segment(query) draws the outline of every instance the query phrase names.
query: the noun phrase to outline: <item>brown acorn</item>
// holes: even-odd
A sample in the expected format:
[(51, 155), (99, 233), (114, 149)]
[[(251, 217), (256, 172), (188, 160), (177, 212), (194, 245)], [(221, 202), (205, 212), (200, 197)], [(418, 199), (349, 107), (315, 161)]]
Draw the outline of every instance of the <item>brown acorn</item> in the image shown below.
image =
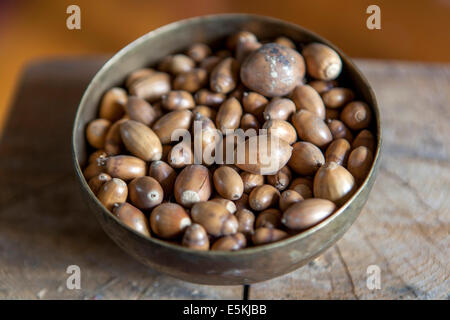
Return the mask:
[(221, 196), (227, 199), (231, 200), (235, 200), (239, 199), (242, 195), (244, 191), (244, 187), (243, 182), (240, 176), (236, 171), (231, 168), (227, 166), (222, 166), (214, 171), (213, 178), (215, 189)]
[(295, 44), (292, 40), (286, 37), (282, 36), (275, 39), (275, 43), (292, 49), (296, 49), (296, 45)]
[(108, 157), (104, 160), (105, 164), (105, 170), (111, 177), (115, 178), (119, 178), (126, 181), (131, 180), (137, 177), (145, 176), (146, 172), (146, 164), (143, 160), (133, 156), (121, 155)]
[(98, 161), (89, 163), (87, 167), (83, 170), (83, 176), (85, 177), (86, 181), (88, 181), (94, 177), (95, 177), (107, 170), (104, 168), (104, 161), (100, 160)]
[(280, 45), (275, 43), (269, 43), (252, 52), (243, 62), (240, 73), (242, 82), (249, 88), (265, 96), (272, 97), (285, 95), (292, 91), (302, 80), (305, 72), (305, 65), (303, 57), (295, 50)]
[(221, 105), (225, 100), (226, 99), (226, 95), (222, 93), (218, 93), (212, 92), (206, 89), (201, 89), (195, 93), (194, 97), (197, 105), (204, 105), (213, 107), (217, 107)]
[(168, 155), (168, 162), (171, 167), (176, 169), (183, 168), (188, 165), (193, 164), (194, 158), (192, 151), (191, 145), (184, 141), (182, 141), (172, 147)]
[(216, 65), (212, 71), (210, 77), (210, 86), (211, 90), (215, 92), (220, 93), (226, 94), (230, 92), (236, 87), (238, 79), (239, 69), (239, 64), (236, 59), (230, 57), (226, 58)]
[(360, 183), (367, 177), (368, 172), (369, 172), (373, 162), (373, 157), (372, 153), (368, 148), (364, 146), (360, 146), (353, 150), (350, 154), (348, 158), (348, 163), (347, 167), (349, 172), (353, 175), (356, 180)]
[(310, 86), (305, 84), (306, 85), (301, 85), (296, 87), (291, 94), (291, 100), (295, 103), (297, 111), (302, 110), (306, 110), (311, 112), (324, 121), (325, 117), (325, 106), (319, 93)]
[(237, 211), (235, 215), (238, 221), (239, 226), (237, 231), (242, 233), (247, 237), (251, 236), (253, 234), (254, 230), (255, 215), (250, 210), (246, 209), (242, 209)]
[(190, 128), (193, 116), (192, 112), (189, 110), (177, 110), (168, 113), (164, 115), (156, 121), (152, 128), (153, 130), (159, 138), (162, 144), (172, 143), (172, 134), (175, 130), (180, 129), (188, 130)]
[(130, 119), (140, 122), (147, 126), (150, 126), (157, 120), (158, 116), (157, 112), (148, 102), (143, 99), (134, 96), (130, 96), (127, 101), (126, 108), (127, 113)]
[(203, 43), (194, 43), (189, 47), (187, 51), (187, 55), (193, 60), (196, 62), (200, 62), (210, 55), (211, 53), (211, 48), (207, 45)]
[(292, 230), (303, 230), (311, 227), (323, 220), (327, 217), (332, 214), (336, 207), (334, 203), (328, 200), (316, 198), (312, 199), (307, 199), (296, 203), (290, 206), (283, 214), (282, 219), (282, 223), (287, 227)]
[(172, 194), (175, 181), (177, 175), (174, 169), (165, 162), (163, 161), (155, 161), (150, 164), (149, 169), (148, 175), (153, 178), (157, 180), (161, 186), (164, 192), (165, 197), (168, 197), (169, 194)]
[(120, 131), (122, 140), (124, 144), (128, 151), (134, 155), (146, 161), (151, 161), (160, 160), (162, 156), (162, 147), (161, 142), (156, 134), (150, 128), (143, 124), (139, 122), (131, 120), (128, 120), (120, 124)]
[(93, 177), (89, 180), (88, 184), (90, 188), (94, 194), (97, 194), (100, 189), (104, 184), (112, 179), (111, 176), (105, 173), (101, 173), (98, 175)]
[(249, 204), (252, 209), (258, 211), (262, 211), (277, 204), (280, 196), (280, 192), (274, 187), (270, 185), (267, 184), (254, 188), (249, 195)]
[(208, 83), (208, 73), (206, 69), (202, 68), (196, 68), (184, 73), (178, 74), (175, 78), (173, 82), (173, 90), (181, 90), (186, 91), (190, 93), (193, 93), (199, 90), (203, 87)]
[(233, 214), (237, 211), (236, 204), (232, 201), (224, 198), (216, 197), (208, 201), (216, 202), (222, 205), (232, 214)]
[(151, 230), (158, 236), (165, 239), (172, 239), (180, 237), (183, 233), (187, 227), (191, 225), (191, 220), (189, 216), (184, 209), (184, 208), (177, 204), (173, 203), (162, 203), (153, 209), (150, 215), (150, 220)]
[[(215, 67), (223, 59), (217, 56), (209, 56), (202, 60), (199, 65), (200, 68), (206, 70), (209, 74)], [(205, 86), (207, 82), (208, 81), (206, 81)]]
[(281, 139), (285, 140), (288, 144), (292, 144), (297, 140), (297, 136), (295, 128), (288, 122), (283, 120), (269, 120), (264, 123), (262, 128), (267, 130), (267, 134), (273, 135), (278, 137)]
[(238, 222), (235, 216), (228, 211), (225, 207), (220, 204), (216, 202), (208, 201), (203, 202), (199, 202), (194, 204), (191, 210), (191, 214), (193, 221), (202, 225), (209, 234), (216, 237), (221, 236), (233, 234), (237, 232), (238, 228)]
[(259, 128), (260, 128), (260, 124), (257, 118), (253, 115), (249, 113), (246, 113), (241, 117), (240, 128), (245, 131), (244, 132), (250, 129), (256, 130), (255, 131), (256, 133)]
[(125, 111), (125, 105), (127, 102), (127, 94), (125, 90), (121, 88), (115, 87), (110, 89), (106, 92), (102, 98), (100, 105), (99, 112), (99, 117), (110, 121), (114, 122), (120, 119), (124, 115)]
[(273, 186), (280, 191), (282, 191), (287, 188), (289, 184), (292, 177), (292, 175), (291, 171), (288, 166), (284, 166), (283, 168), (274, 175), (271, 175), (267, 176), (267, 183)]
[(104, 184), (100, 189), (97, 195), (98, 200), (111, 212), (115, 204), (120, 203), (126, 202), (128, 191), (127, 185), (122, 179), (114, 178)]
[(150, 231), (147, 218), (142, 211), (128, 203), (124, 202), (119, 204), (118, 204), (113, 207), (113, 213), (119, 220), (132, 229), (150, 238)]
[(129, 74), (125, 82), (126, 89), (127, 87), (129, 90), (133, 83), (147, 77), (155, 73), (156, 72), (154, 69), (148, 68), (141, 68), (139, 69), (138, 69)]
[(281, 193), (279, 203), (280, 210), (284, 212), (287, 208), (293, 204), (301, 201), (304, 200), (302, 196), (297, 192), (294, 190), (286, 190)]
[(308, 82), (308, 86), (309, 85), (315, 89), (319, 94), (322, 94), (337, 86), (338, 84), (339, 83), (335, 80), (331, 80), (327, 81), (323, 80), (315, 80)]
[(239, 232), (237, 233), (232, 235), (224, 236), (215, 241), (210, 250), (231, 251), (235, 251), (241, 249), (245, 247), (247, 242), (246, 239), (245, 235)]
[(88, 160), (88, 164), (92, 163), (93, 162), (97, 163), (99, 159), (103, 159), (107, 157), (107, 155), (105, 151), (100, 149), (101, 150), (98, 150), (89, 155)]
[(198, 105), (200, 106), (196, 106), (192, 111), (195, 118), (197, 113), (198, 114), (199, 114), (210, 119), (214, 121), (216, 119), (217, 111), (208, 106)]
[(187, 91), (179, 90), (172, 90), (167, 94), (163, 96), (161, 101), (164, 108), (169, 111), (189, 109), (193, 109), (195, 107), (195, 103), (194, 99), (191, 94)]
[(104, 148), (105, 141), (106, 135), (111, 125), (111, 121), (104, 119), (96, 119), (91, 121), (86, 128), (86, 137), (89, 144), (96, 149), (100, 149)]
[(351, 89), (346, 88), (336, 87), (337, 88), (333, 88), (322, 94), (322, 98), (324, 103), (327, 108), (340, 108), (348, 103), (354, 99), (355, 95)]
[(203, 250), (201, 251), (209, 250), (210, 245), (208, 236), (205, 229), (199, 224), (194, 223), (187, 227), (182, 240), (182, 245), (189, 248), (197, 250)]
[(314, 114), (309, 111), (305, 110), (301, 110), (292, 116), (292, 122), (297, 131), (299, 138), (305, 141), (310, 142), (320, 148), (325, 146), (332, 141), (332, 136), (330, 131), (328, 127), (322, 119), (318, 117)]
[(195, 64), (194, 60), (187, 56), (183, 54), (176, 54), (165, 57), (158, 66), (158, 69), (162, 71), (171, 73), (173, 75), (177, 75), (183, 73), (188, 72), (194, 68)]
[(145, 210), (151, 209), (163, 202), (164, 197), (164, 193), (161, 186), (157, 180), (153, 178), (148, 176), (134, 178), (128, 185), (129, 195), (130, 200), (133, 205), (140, 209)]
[(120, 154), (124, 152), (125, 148), (125, 147), (122, 141), (120, 130), (120, 125), (126, 121), (129, 120), (124, 118), (119, 120), (112, 124), (107, 133), (105, 139), (104, 148), (107, 155), (111, 156)]
[(342, 204), (351, 197), (352, 194), (356, 185), (355, 180), (351, 173), (345, 168), (334, 162), (329, 162), (322, 166), (317, 172), (314, 179), (313, 187), (314, 197), (319, 198), (326, 199), (334, 202), (338, 204)]
[(242, 103), (245, 112), (248, 113), (253, 114), (258, 120), (259, 121), (263, 120), (263, 113), (268, 103), (268, 102), (267, 98), (260, 94), (255, 92), (246, 92), (243, 94)]
[(235, 98), (229, 98), (221, 105), (218, 111), (216, 118), (216, 127), (224, 133), (228, 130), (233, 130), (239, 127), (243, 111), (240, 102)]
[(350, 103), (345, 106), (341, 113), (340, 118), (350, 129), (355, 130), (359, 130), (367, 128), (370, 124), (372, 117), (372, 113), (369, 107), (366, 103), (359, 101), (355, 101)]
[(266, 105), (263, 114), (265, 120), (283, 120), (287, 121), (296, 111), (296, 106), (294, 102), (290, 99), (286, 98), (275, 97)]
[(294, 179), (289, 187), (290, 190), (293, 190), (300, 194), (304, 199), (312, 198), (313, 194), (312, 189), (313, 191), (313, 183), (312, 179), (308, 178), (299, 177), (299, 178)]
[(345, 139), (341, 138), (333, 141), (328, 147), (326, 151), (326, 162), (335, 162), (340, 165), (345, 166), (347, 163), (347, 159), (351, 149), (350, 143)]
[(135, 81), (130, 85), (129, 90), (130, 94), (146, 100), (151, 102), (159, 99), (170, 91), (171, 87), (170, 81), (170, 77), (167, 73), (159, 72), (154, 72), (147, 76), (139, 79)]
[(302, 54), (305, 60), (306, 64), (307, 73), (314, 78), (320, 80), (333, 80), (337, 78), (340, 74), (342, 69), (342, 62), (338, 54), (332, 49), (329, 46), (316, 42), (308, 44), (302, 51)]
[(241, 197), (241, 198), (235, 201), (234, 202), (236, 206), (237, 211), (245, 209), (250, 209), (249, 202), (249, 197), (245, 192)]
[(244, 192), (248, 194), (252, 191), (255, 187), (263, 185), (265, 181), (264, 176), (259, 174), (254, 174), (249, 172), (243, 171), (240, 175), (244, 185)]
[(351, 132), (342, 121), (335, 119), (328, 119), (327, 121), (327, 125), (329, 128), (334, 140), (341, 138), (345, 138), (350, 144), (353, 140), (353, 135)]
[(280, 210), (274, 208), (270, 208), (265, 210), (258, 214), (258, 215), (256, 219), (255, 226), (256, 229), (264, 227), (267, 228), (278, 228), (282, 227), (281, 220), (281, 218), (282, 214)]
[(257, 228), (252, 236), (252, 240), (255, 245), (261, 245), (271, 243), (282, 240), (288, 237), (289, 235), (285, 231), (273, 228)]
[(261, 47), (262, 45), (260, 42), (256, 41), (244, 41), (240, 40), (237, 45), (236, 52), (235, 56), (236, 56), (237, 61), (241, 62), (240, 63), (244, 62), (249, 55)]
[(227, 41), (226, 42), (226, 46), (228, 49), (233, 51), (236, 50), (239, 42), (257, 42), (258, 40), (256, 36), (252, 33), (248, 31), (243, 30), (235, 33), (228, 37)]
[(208, 200), (211, 195), (212, 190), (210, 172), (204, 165), (189, 165), (180, 172), (175, 180), (174, 191), (175, 198), (177, 202), (187, 208), (192, 207), (195, 203)]
[(355, 149), (360, 146), (364, 146), (367, 147), (374, 155), (375, 150), (375, 146), (376, 144), (375, 139), (372, 133), (368, 130), (364, 129), (356, 136), (352, 144), (352, 149)]
[(293, 146), (292, 155), (288, 163), (289, 167), (297, 173), (303, 175), (313, 175), (325, 162), (325, 160), (321, 150), (316, 146), (309, 142), (300, 141), (302, 142), (296, 142)]

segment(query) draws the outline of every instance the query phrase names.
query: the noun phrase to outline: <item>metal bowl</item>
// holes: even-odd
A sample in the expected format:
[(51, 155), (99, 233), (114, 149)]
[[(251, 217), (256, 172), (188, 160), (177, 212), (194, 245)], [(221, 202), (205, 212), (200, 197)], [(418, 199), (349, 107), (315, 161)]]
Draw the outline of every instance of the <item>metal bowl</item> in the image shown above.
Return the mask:
[[(159, 271), (190, 282), (219, 285), (233, 285), (253, 283), (270, 279), (290, 272), (309, 262), (335, 243), (349, 228), (358, 216), (369, 195), (380, 162), (381, 138), (380, 116), (375, 96), (366, 79), (345, 54), (328, 41), (297, 25), (272, 18), (245, 14), (225, 14), (193, 18), (166, 25), (143, 36), (122, 49), (107, 62), (93, 78), (83, 96), (75, 118), (72, 141), (73, 147), (73, 158), (76, 174), (87, 203), (107, 234), (125, 251), (146, 265)], [(237, 252), (197, 251), (154, 238), (146, 238), (123, 224), (102, 205), (91, 191), (82, 173), (82, 168), (87, 160), (85, 133), (86, 124), (96, 116), (100, 99), (106, 90), (114, 86), (121, 86), (129, 73), (139, 68), (153, 64), (166, 55), (185, 50), (193, 42), (214, 43), (239, 30), (247, 30), (256, 34), (259, 39), (272, 39), (281, 35), (287, 36), (297, 43), (319, 42), (327, 44), (340, 54), (343, 64), (343, 78), (347, 85), (353, 88), (359, 97), (368, 103), (374, 111), (373, 129), (377, 139), (377, 148), (369, 175), (353, 196), (331, 216), (312, 228), (282, 241), (262, 246), (248, 248)]]

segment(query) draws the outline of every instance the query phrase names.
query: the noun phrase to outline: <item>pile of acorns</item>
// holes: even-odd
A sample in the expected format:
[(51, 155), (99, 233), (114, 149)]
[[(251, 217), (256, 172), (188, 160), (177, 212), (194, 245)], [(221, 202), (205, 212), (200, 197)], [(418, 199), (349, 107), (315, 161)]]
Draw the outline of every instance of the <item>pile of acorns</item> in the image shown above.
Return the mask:
[[(86, 128), (86, 138), (92, 149), (84, 175), (92, 191), (104, 206), (126, 225), (146, 236), (159, 238), (197, 250), (237, 250), (251, 246), (275, 242), (312, 227), (329, 216), (350, 197), (365, 178), (372, 165), (375, 140), (370, 128), (373, 113), (366, 103), (355, 100), (355, 93), (337, 81), (342, 69), (341, 58), (332, 48), (320, 43), (298, 44), (298, 48), (289, 38), (280, 37), (269, 43), (262, 43), (250, 32), (242, 31), (229, 37), (222, 48), (214, 50), (204, 43), (193, 43), (186, 52), (167, 56), (155, 67), (136, 70), (127, 77), (123, 87), (112, 88), (104, 94), (99, 107), (98, 119), (91, 121)], [(194, 164), (193, 142), (171, 141), (172, 134), (177, 129), (193, 130), (194, 121), (201, 121), (201, 143), (204, 148), (217, 143), (214, 133), (232, 135), (235, 129), (266, 129), (269, 136), (280, 139), (270, 159), (265, 159), (261, 149), (253, 147), (262, 137), (257, 133), (245, 140), (245, 153), (257, 155), (257, 163)], [(234, 145), (232, 159), (237, 158)], [(266, 149), (275, 148), (269, 144)]]

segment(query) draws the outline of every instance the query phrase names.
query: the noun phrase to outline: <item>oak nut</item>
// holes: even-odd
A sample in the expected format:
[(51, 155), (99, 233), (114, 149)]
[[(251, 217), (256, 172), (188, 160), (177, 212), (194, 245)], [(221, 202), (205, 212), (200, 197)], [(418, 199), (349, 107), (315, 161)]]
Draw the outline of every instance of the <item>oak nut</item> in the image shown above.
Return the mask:
[(289, 167), (294, 171), (299, 174), (304, 175), (312, 175), (325, 163), (325, 159), (322, 152), (318, 147), (313, 144), (309, 142), (299, 141), (301, 142), (296, 142), (293, 146), (292, 155), (288, 163)]
[(273, 228), (267, 228), (264, 227), (256, 229), (252, 237), (252, 242), (256, 245), (261, 245), (271, 243), (282, 240), (288, 237), (288, 233), (282, 230)]
[(355, 179), (359, 182), (363, 181), (366, 177), (372, 165), (373, 159), (372, 152), (368, 148), (364, 146), (360, 146), (353, 150), (350, 154), (348, 158), (348, 163), (347, 167), (349, 172), (353, 175)]
[(296, 191), (294, 190), (286, 190), (281, 193), (279, 202), (279, 206), (280, 210), (284, 212), (287, 208), (293, 204), (301, 201), (305, 199)]
[(111, 121), (104, 119), (95, 119), (89, 123), (86, 129), (86, 137), (89, 144), (93, 147), (97, 149), (102, 149), (104, 146), (107, 133), (111, 125)]
[(115, 205), (113, 209), (113, 213), (119, 220), (132, 229), (150, 238), (150, 232), (147, 218), (142, 211), (128, 203), (124, 202)]
[(100, 105), (99, 112), (99, 117), (108, 120), (112, 122), (119, 120), (123, 115), (125, 111), (125, 105), (128, 99), (126, 91), (121, 88), (115, 87), (110, 89), (106, 92), (102, 98)]
[(349, 171), (335, 162), (329, 162), (322, 166), (317, 172), (314, 178), (313, 188), (314, 196), (317, 198), (327, 199), (339, 204), (343, 204), (351, 196), (355, 186), (355, 179)]
[(212, 190), (210, 174), (209, 170), (204, 165), (189, 165), (180, 172), (175, 180), (174, 191), (175, 198), (177, 202), (187, 208), (192, 207), (195, 203), (208, 200), (211, 195)]
[(120, 131), (122, 140), (124, 144), (128, 151), (134, 155), (146, 161), (151, 161), (160, 160), (162, 156), (162, 147), (161, 142), (156, 134), (148, 127), (142, 123), (132, 120), (127, 120), (120, 125)]
[(219, 236), (228, 235), (236, 233), (238, 229), (238, 222), (235, 216), (228, 211), (224, 206), (216, 202), (210, 201), (200, 202), (194, 204), (191, 210), (191, 215), (194, 222), (201, 224), (210, 235), (218, 237)]
[(235, 200), (239, 199), (242, 195), (244, 191), (244, 185), (240, 175), (236, 171), (231, 168), (227, 166), (222, 166), (214, 171), (213, 178), (215, 189), (221, 196), (227, 199), (231, 200)]
[(185, 229), (191, 224), (191, 220), (189, 216), (184, 209), (184, 208), (177, 204), (173, 203), (163, 203), (153, 209), (150, 215), (150, 220), (151, 230), (158, 236), (165, 239), (173, 239), (178, 237), (182, 235)]
[(100, 189), (97, 195), (98, 199), (107, 209), (111, 211), (116, 203), (126, 202), (128, 191), (127, 185), (122, 179), (114, 178), (104, 184)]
[(251, 192), (249, 196), (249, 204), (251, 208), (257, 211), (262, 211), (277, 204), (280, 196), (280, 192), (276, 188), (271, 185), (266, 184), (261, 186), (254, 188)]
[(312, 77), (319, 80), (333, 80), (337, 78), (340, 74), (342, 69), (342, 62), (338, 54), (332, 49), (328, 46), (320, 43), (315, 42), (309, 44), (302, 50), (302, 54), (305, 60), (306, 64), (307, 73)]
[(202, 251), (209, 250), (210, 245), (208, 236), (205, 229), (199, 224), (194, 223), (187, 227), (182, 240), (182, 245), (189, 248)]
[(144, 210), (152, 209), (154, 207), (158, 205), (162, 202), (164, 198), (164, 194), (163, 190), (161, 186), (155, 178), (147, 176), (135, 178), (131, 181), (128, 186), (129, 192), (129, 197), (132, 204), (138, 208)]
[(245, 247), (247, 242), (244, 234), (239, 232), (235, 234), (224, 236), (215, 241), (210, 250), (231, 251), (235, 251), (241, 249)]
[(328, 127), (324, 121), (311, 112), (306, 110), (299, 110), (292, 118), (292, 122), (297, 131), (299, 138), (305, 141), (310, 142), (319, 147), (323, 147), (332, 141), (333, 137)]
[(300, 201), (290, 206), (283, 214), (282, 219), (282, 223), (287, 227), (292, 230), (303, 230), (311, 227), (323, 220), (331, 214), (335, 210), (336, 206), (333, 202), (325, 199), (313, 198)]
[(345, 106), (341, 113), (340, 118), (350, 129), (355, 130), (359, 130), (367, 128), (370, 124), (372, 117), (372, 113), (369, 107), (366, 103), (359, 101), (355, 101), (350, 103)]
[(105, 170), (110, 176), (115, 178), (119, 178), (126, 181), (131, 180), (137, 177), (145, 176), (146, 172), (146, 163), (141, 159), (133, 156), (123, 155), (118, 155), (109, 157), (104, 160), (105, 164)]

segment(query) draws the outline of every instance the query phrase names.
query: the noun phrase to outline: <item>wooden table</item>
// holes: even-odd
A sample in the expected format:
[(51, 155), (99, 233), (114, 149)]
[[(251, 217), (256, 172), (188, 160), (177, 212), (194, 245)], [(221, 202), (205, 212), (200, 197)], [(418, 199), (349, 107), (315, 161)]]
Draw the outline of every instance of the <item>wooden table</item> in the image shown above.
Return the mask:
[[(83, 90), (105, 58), (86, 58), (41, 60), (27, 65), (18, 86), (12, 112), (0, 144), (0, 299), (55, 299), (262, 299), (380, 299), (449, 299), (450, 195), (450, 66), (358, 60), (358, 64), (373, 86), (379, 100), (384, 130), (384, 152), (380, 172), (367, 204), (357, 221), (339, 242), (310, 264), (288, 275), (251, 286), (220, 287), (196, 285), (171, 278), (141, 265), (118, 248), (104, 233), (83, 202), (75, 180), (71, 162), (70, 139), (73, 118)], [(81, 269), (81, 290), (66, 289), (66, 267), (77, 264)], [(381, 290), (369, 290), (366, 284), (369, 265), (377, 265), (381, 272)]]

